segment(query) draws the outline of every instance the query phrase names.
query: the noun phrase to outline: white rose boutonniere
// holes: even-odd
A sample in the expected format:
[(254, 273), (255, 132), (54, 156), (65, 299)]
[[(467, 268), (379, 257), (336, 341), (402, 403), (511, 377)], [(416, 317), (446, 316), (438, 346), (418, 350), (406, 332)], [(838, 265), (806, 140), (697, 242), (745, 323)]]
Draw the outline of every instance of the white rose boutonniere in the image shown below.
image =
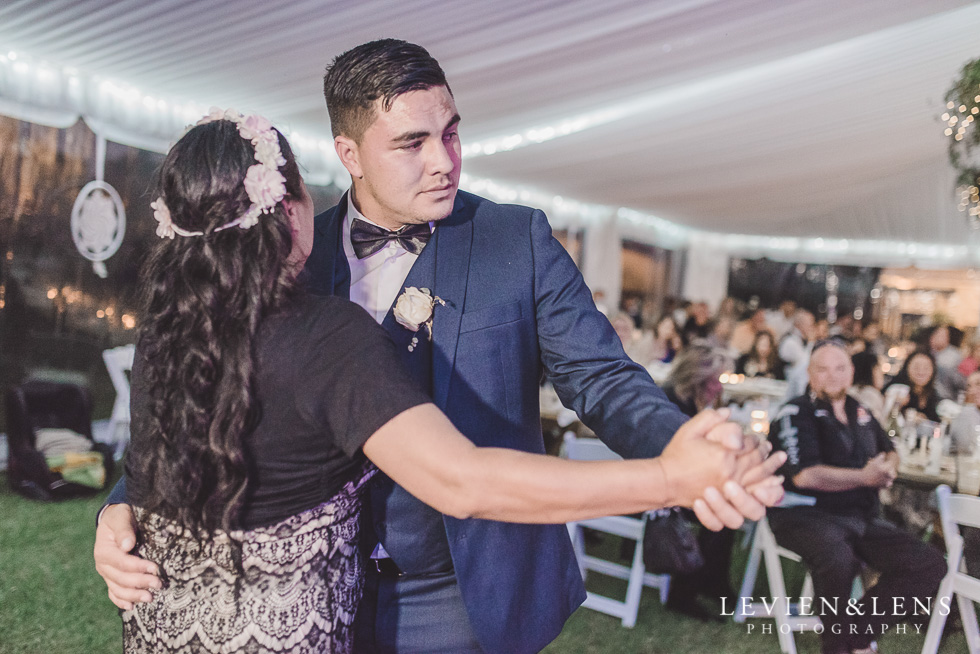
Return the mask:
[[(393, 311), (396, 322), (411, 331), (416, 332), (424, 325), (427, 329), (429, 338), (431, 341), (434, 308), (436, 304), (445, 305), (445, 301), (437, 296), (433, 296), (427, 288), (406, 287), (402, 294), (397, 298)], [(415, 337), (408, 349), (412, 351), (419, 340)]]

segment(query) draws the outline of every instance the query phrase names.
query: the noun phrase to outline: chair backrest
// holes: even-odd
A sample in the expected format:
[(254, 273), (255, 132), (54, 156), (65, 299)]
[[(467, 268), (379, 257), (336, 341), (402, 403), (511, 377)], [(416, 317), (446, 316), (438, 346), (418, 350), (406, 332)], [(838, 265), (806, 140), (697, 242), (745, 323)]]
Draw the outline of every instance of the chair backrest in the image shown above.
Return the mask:
[(571, 460), (591, 461), (612, 460), (619, 460), (622, 458), (611, 450), (601, 441), (595, 438), (579, 438), (572, 432), (566, 432), (564, 436), (564, 457)]
[(958, 531), (956, 525), (980, 528), (980, 497), (953, 493), (949, 486), (943, 485), (936, 490), (944, 531), (950, 528)]
[(128, 398), (130, 385), (129, 380), (126, 373), (131, 371), (133, 363), (135, 351), (135, 345), (130, 344), (110, 349), (103, 351), (103, 359), (106, 365), (109, 375), (117, 394), (125, 394)]
[(943, 484), (936, 489), (937, 500), (944, 537), (950, 557), (961, 558), (964, 544), (959, 527), (963, 526), (980, 528), (980, 497), (953, 493), (949, 486)]

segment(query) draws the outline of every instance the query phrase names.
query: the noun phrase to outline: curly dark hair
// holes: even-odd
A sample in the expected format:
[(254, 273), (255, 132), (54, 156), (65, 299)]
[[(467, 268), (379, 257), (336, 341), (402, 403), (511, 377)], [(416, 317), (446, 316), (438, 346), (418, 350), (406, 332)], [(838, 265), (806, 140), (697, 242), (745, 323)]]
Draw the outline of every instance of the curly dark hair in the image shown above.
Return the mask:
[[(292, 230), (282, 202), (250, 228), (215, 229), (242, 215), (251, 205), (243, 184), (247, 169), (255, 163), (255, 151), (231, 121), (219, 120), (194, 127), (170, 150), (159, 171), (158, 192), (169, 208), (174, 223), (184, 229), (204, 232), (203, 236), (162, 239), (152, 250), (141, 276), (141, 320), (138, 342), (148, 396), (148, 456), (130, 457), (126, 466), (145, 480), (148, 491), (143, 506), (147, 511), (169, 517), (198, 533), (236, 527), (248, 481), (243, 439), (258, 421), (260, 408), (256, 401), (254, 339), (262, 319), (287, 307), (298, 295), (292, 267), (287, 261), (292, 249)], [(302, 179), (288, 142), (279, 133), (279, 145), (286, 162), (281, 168), (289, 197), (302, 197)]]

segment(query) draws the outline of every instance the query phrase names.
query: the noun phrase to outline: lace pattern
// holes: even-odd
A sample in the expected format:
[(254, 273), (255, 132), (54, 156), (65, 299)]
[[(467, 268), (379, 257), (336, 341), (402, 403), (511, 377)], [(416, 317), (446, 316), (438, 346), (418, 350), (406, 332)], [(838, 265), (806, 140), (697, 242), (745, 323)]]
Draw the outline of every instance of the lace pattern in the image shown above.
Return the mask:
[[(125, 652), (221, 653), (242, 652), (256, 654), (291, 652), (347, 654), (351, 651), (352, 626), (363, 583), (363, 572), (357, 550), (360, 498), (364, 485), (377, 469), (367, 464), (361, 474), (328, 502), (269, 527), (218, 534), (210, 540), (196, 541), (184, 528), (157, 515), (149, 515), (144, 543), (139, 546), (139, 555), (160, 565), (165, 587), (156, 593), (153, 601), (122, 613)], [(232, 539), (243, 543), (240, 551), (232, 545)]]

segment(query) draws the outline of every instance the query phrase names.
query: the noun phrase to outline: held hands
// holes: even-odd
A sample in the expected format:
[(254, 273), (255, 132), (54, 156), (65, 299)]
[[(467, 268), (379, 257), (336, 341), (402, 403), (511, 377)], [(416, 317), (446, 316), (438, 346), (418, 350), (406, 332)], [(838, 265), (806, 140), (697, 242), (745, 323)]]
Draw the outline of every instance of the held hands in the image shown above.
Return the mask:
[(120, 609), (131, 610), (136, 602), (148, 602), (153, 600), (149, 589), (158, 589), (162, 587), (157, 565), (128, 553), (135, 547), (136, 536), (132, 510), (129, 505), (121, 504), (107, 506), (103, 511), (97, 528), (94, 555), (97, 571), (107, 584), (109, 598)]
[(894, 462), (888, 460), (886, 453), (880, 453), (867, 462), (861, 471), (865, 481), (864, 485), (873, 488), (890, 488), (897, 476), (897, 472)]
[(726, 422), (729, 412), (707, 410), (698, 414), (679, 429), (660, 457), (669, 489), (677, 505), (692, 507), (699, 520), (708, 528), (717, 531), (723, 527), (738, 528), (746, 518), (757, 520), (764, 515), (766, 507), (776, 505), (783, 496), (782, 479), (773, 475), (785, 461), (785, 452), (766, 458), (770, 447), (765, 442), (761, 448), (755, 436), (745, 437), (737, 424)]

